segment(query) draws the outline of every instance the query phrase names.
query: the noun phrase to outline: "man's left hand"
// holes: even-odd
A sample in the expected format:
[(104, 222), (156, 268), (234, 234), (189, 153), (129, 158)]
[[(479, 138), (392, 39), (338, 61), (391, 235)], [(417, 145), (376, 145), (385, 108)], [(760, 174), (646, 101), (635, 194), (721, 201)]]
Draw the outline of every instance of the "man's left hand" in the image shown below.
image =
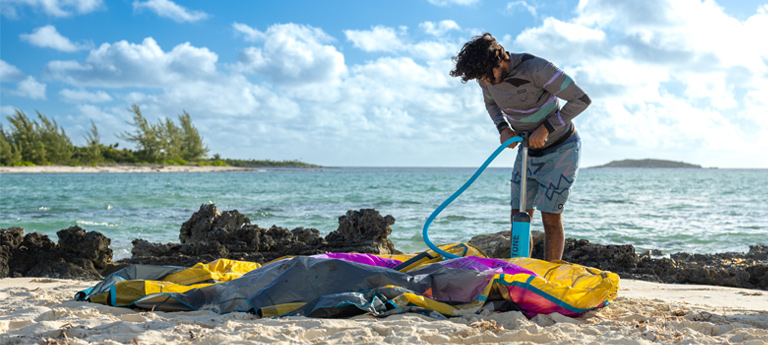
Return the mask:
[(529, 137), (529, 146), (534, 149), (542, 147), (546, 144), (548, 138), (549, 132), (546, 127), (542, 125), (537, 128)]

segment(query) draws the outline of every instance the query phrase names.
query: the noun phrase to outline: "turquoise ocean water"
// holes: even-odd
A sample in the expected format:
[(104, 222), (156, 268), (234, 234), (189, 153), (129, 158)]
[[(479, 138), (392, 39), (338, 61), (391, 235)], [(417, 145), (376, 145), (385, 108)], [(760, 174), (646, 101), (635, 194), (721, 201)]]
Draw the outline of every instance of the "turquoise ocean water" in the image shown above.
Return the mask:
[[(0, 174), (0, 229), (15, 226), (49, 235), (55, 242), (57, 231), (75, 225), (90, 231), (98, 231), (111, 238), (116, 260), (129, 257), (132, 239), (143, 238), (153, 242), (178, 242), (179, 228), (202, 204), (213, 203), (222, 211), (237, 210), (250, 218), (251, 222), (265, 228), (275, 225), (291, 229), (298, 227), (317, 228), (323, 236), (337, 228), (338, 218), (350, 210), (372, 208), (396, 218), (391, 237), (397, 248), (407, 253), (427, 249), (422, 238), (422, 228), (427, 217), (474, 173), (475, 168), (323, 168), (319, 169), (275, 169), (262, 172), (184, 173), (19, 174)], [(565, 236), (603, 244), (633, 244), (637, 250), (658, 249), (670, 253), (685, 251), (694, 253), (745, 252), (754, 244), (768, 244), (768, 170), (698, 169), (587, 169), (581, 170), (564, 215)], [(444, 210), (430, 227), (430, 239), (436, 243), (468, 241), (472, 236), (509, 230), (509, 180), (511, 171), (507, 168), (488, 168), (469, 189)], [(537, 213), (532, 229), (543, 230)]]

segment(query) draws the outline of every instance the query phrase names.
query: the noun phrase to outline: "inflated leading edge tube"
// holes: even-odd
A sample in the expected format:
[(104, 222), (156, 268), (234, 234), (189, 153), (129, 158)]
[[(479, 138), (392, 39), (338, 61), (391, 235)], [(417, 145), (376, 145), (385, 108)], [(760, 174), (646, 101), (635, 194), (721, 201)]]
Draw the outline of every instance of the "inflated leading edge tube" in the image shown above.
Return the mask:
[(444, 260), (458, 258), (459, 256), (449, 253), (439, 248), (429, 240), (428, 231), (430, 225), (439, 213), (460, 195), (466, 190), (487, 167), (505, 148), (515, 142), (521, 142), (524, 138), (517, 136), (509, 139), (500, 145), (476, 171), (464, 185), (463, 185), (439, 206), (429, 217), (426, 221), (423, 228), (423, 238), (428, 247), (442, 256)]

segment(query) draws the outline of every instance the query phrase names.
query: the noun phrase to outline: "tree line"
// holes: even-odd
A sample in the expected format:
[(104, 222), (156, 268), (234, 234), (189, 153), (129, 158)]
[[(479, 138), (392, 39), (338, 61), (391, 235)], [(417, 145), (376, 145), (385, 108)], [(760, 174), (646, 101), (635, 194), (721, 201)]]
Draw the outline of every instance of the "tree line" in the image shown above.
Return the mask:
[(135, 149), (118, 149), (118, 144), (106, 145), (102, 143), (97, 127), (93, 121), (86, 137), (86, 145), (82, 147), (74, 146), (63, 128), (37, 111), (37, 120), (31, 119), (22, 111), (16, 110), (14, 115), (7, 117), (11, 127), (6, 131), (0, 123), (0, 165), (9, 166), (40, 165), (73, 165), (126, 163), (178, 164), (185, 165), (189, 163), (227, 165), (222, 160), (206, 160), (209, 149), (203, 143), (203, 139), (192, 123), (190, 115), (185, 111), (178, 116), (178, 124), (167, 118), (152, 124), (143, 116), (139, 107), (135, 104), (129, 109), (133, 114), (132, 122), (133, 130), (117, 134), (119, 138), (135, 144)]

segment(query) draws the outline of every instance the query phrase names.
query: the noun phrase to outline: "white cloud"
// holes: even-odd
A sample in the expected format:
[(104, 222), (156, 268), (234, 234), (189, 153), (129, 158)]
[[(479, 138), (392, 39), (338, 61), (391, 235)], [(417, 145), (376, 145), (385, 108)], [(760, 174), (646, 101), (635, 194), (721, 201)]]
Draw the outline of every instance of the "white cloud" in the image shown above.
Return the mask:
[(217, 81), (202, 81), (177, 85), (165, 88), (163, 93), (149, 95), (145, 95), (143, 99), (137, 98), (136, 103), (150, 102), (167, 112), (178, 112), (182, 109), (195, 109), (206, 114), (215, 114), (229, 119), (237, 117), (270, 122), (280, 122), (286, 119), (292, 119), (299, 115), (299, 108), (294, 100), (274, 92), (266, 87), (251, 83), (245, 78), (241, 76), (222, 77)]
[(260, 31), (253, 28), (245, 24), (234, 22), (233, 27), (236, 31), (241, 33), (245, 36), (245, 40), (251, 42), (258, 42), (264, 40), (266, 37), (266, 35)]
[(437, 61), (449, 58), (460, 49), (461, 45), (457, 43), (436, 41), (425, 41), (410, 45), (407, 51), (408, 55), (416, 58), (423, 59), (427, 61)]
[(95, 11), (103, 6), (103, 0), (59, 0), (61, 1), (53, 0), (43, 0), (44, 2), (49, 3), (60, 3), (65, 6), (74, 7), (77, 12), (81, 14), (89, 13)]
[(280, 84), (287, 84), (328, 83), (337, 82), (347, 71), (343, 55), (333, 46), (324, 43), (332, 42), (333, 38), (321, 30), (310, 26), (289, 23), (272, 25), (263, 33), (242, 24), (236, 24), (235, 29), (241, 32), (251, 32), (248, 38), (261, 37), (263, 45), (244, 49), (240, 54), (237, 69), (244, 72), (259, 73), (269, 76), (273, 82)]
[[(540, 26), (526, 30), (514, 39), (514, 48), (550, 59), (572, 76), (593, 99), (591, 107), (575, 120), (585, 139), (585, 145), (593, 147), (594, 153), (585, 150), (585, 162), (597, 159), (658, 158), (685, 157), (700, 165), (731, 167), (768, 165), (768, 159), (724, 161), (711, 153), (723, 151), (722, 141), (715, 139), (727, 133), (729, 147), (753, 147), (757, 153), (768, 149), (766, 142), (759, 134), (768, 132), (768, 123), (762, 120), (766, 106), (759, 94), (768, 94), (762, 81), (768, 70), (768, 47), (757, 43), (768, 29), (768, 16), (760, 11), (743, 22), (731, 17), (712, 1), (701, 2), (692, 0), (644, 2), (619, 2), (603, 0), (580, 1), (576, 17), (569, 21), (546, 17)], [(617, 148), (625, 156), (615, 157)], [(592, 161), (593, 166), (607, 161)], [(611, 147), (614, 152), (599, 147)]]
[[(284, 159), (288, 157), (310, 157), (327, 149), (339, 154), (320, 163), (327, 164), (377, 164), (375, 156), (411, 152), (413, 145), (450, 138), (451, 144), (463, 147), (483, 135), (492, 147), (495, 143), (495, 130), (484, 112), (481, 98), (447, 75), (451, 67), (450, 54), (456, 51), (457, 43), (429, 35), (429, 40), (417, 41), (405, 36), (411, 42), (403, 50), (413, 57), (392, 54), (349, 67), (344, 64), (344, 56), (331, 44), (336, 41), (320, 29), (296, 24), (274, 25), (262, 31), (235, 22), (233, 29), (255, 44), (241, 51), (241, 61), (230, 67), (230, 74), (222, 74), (216, 69), (217, 56), (206, 49), (183, 44), (166, 53), (151, 37), (137, 45), (123, 41), (94, 48), (84, 61), (55, 61), (48, 65), (48, 76), (77, 86), (60, 92), (60, 96), (75, 103), (105, 101), (110, 97), (122, 104), (138, 103), (147, 118), (172, 117), (184, 110), (189, 111), (202, 135), (211, 143), (220, 143), (211, 149), (228, 157)], [(129, 114), (122, 109), (110, 109), (80, 104), (81, 112), (94, 119), (103, 111), (115, 115), (96, 122), (104, 138), (112, 137), (111, 131), (120, 130)], [(445, 146), (440, 144), (440, 151), (424, 148), (420, 155), (405, 159), (402, 164), (423, 165), (422, 157), (440, 155)], [(85, 87), (143, 88), (122, 95), (117, 92), (83, 91)], [(478, 156), (483, 148), (474, 146), (456, 155), (456, 163), (464, 156)], [(443, 22), (427, 29), (454, 31), (452, 22)], [(242, 152), (242, 147), (248, 147), (255, 152)], [(286, 139), (294, 143), (287, 148)]]
[(451, 20), (443, 20), (437, 23), (428, 21), (419, 24), (419, 27), (427, 33), (434, 36), (445, 36), (448, 32), (461, 29), (459, 25), (455, 21)]
[[(65, 89), (59, 93), (66, 101), (79, 103), (86, 102), (111, 102), (115, 97), (120, 104), (139, 104), (146, 117), (153, 121), (161, 116), (173, 118), (183, 110), (188, 110), (195, 120), (196, 125), (206, 137), (212, 137), (218, 142), (230, 142), (235, 139), (243, 141), (250, 140), (252, 133), (243, 127), (242, 123), (259, 123), (271, 133), (276, 133), (280, 127), (302, 126), (301, 131), (306, 131), (303, 122), (293, 120), (300, 116), (300, 108), (292, 98), (272, 92), (270, 83), (265, 87), (250, 82), (240, 74), (224, 75), (216, 70), (217, 56), (205, 48), (194, 47), (187, 43), (181, 44), (166, 53), (152, 38), (147, 38), (140, 44), (134, 44), (123, 41), (112, 44), (105, 44), (91, 52), (84, 61), (56, 61), (48, 64), (48, 75), (76, 86), (88, 86), (122, 88), (142, 88), (122, 95), (118, 93), (109, 94), (103, 91), (86, 91), (82, 89)], [(105, 127), (104, 136), (111, 136), (112, 130), (120, 130), (129, 114), (121, 109), (109, 111), (119, 123)], [(80, 105), (81, 112), (91, 118), (106, 108)], [(96, 121), (100, 126), (105, 122)]]
[(36, 81), (34, 77), (30, 76), (20, 82), (15, 93), (20, 96), (29, 98), (42, 100), (46, 99), (45, 90), (46, 92), (46, 84), (43, 84)]
[[(428, 92), (431, 88), (449, 86), (449, 76), (443, 71), (420, 64), (412, 59), (405, 57), (384, 57), (362, 65), (353, 66), (353, 77), (346, 81), (367, 93), (359, 95), (356, 101), (366, 104), (384, 106), (396, 104), (405, 108), (404, 102), (429, 107), (430, 99), (412, 96), (421, 92)], [(441, 110), (442, 106), (435, 110)]]
[(375, 26), (370, 30), (345, 30), (344, 33), (348, 40), (352, 41), (354, 46), (364, 51), (371, 52), (392, 52), (404, 49), (405, 45), (400, 38), (398, 33), (394, 28), (381, 26)]
[(537, 11), (535, 7), (531, 5), (526, 1), (515, 1), (507, 3), (506, 9), (507, 13), (512, 14), (513, 14), (520, 8), (521, 8), (528, 12), (535, 18), (537, 17)]
[(60, 51), (71, 52), (84, 49), (89, 49), (88, 45), (82, 44), (76, 44), (72, 42), (67, 38), (61, 35), (53, 25), (47, 25), (46, 26), (40, 27), (34, 30), (33, 34), (20, 34), (21, 39), (29, 42), (34, 45), (39, 47), (52, 48)]
[(345, 35), (349, 41), (352, 41), (354, 46), (366, 52), (395, 53), (430, 61), (448, 58), (458, 50), (462, 43), (451, 41), (447, 33), (451, 31), (462, 30), (454, 21), (442, 21), (438, 23), (428, 22), (419, 23), (419, 27), (427, 33), (434, 36), (434, 40), (415, 41), (409, 36), (407, 27), (394, 28), (382, 26), (376, 26), (369, 30), (344, 30)]
[[(395, 32), (401, 39), (410, 41), (397, 51), (359, 65), (344, 67), (344, 73), (336, 73), (334, 79), (324, 81), (321, 88), (307, 83), (311, 78), (293, 80), (293, 74), (283, 70), (282, 61), (276, 61), (276, 57), (295, 56), (302, 46), (328, 47), (327, 51), (339, 54), (333, 47), (324, 43), (332, 41), (317, 29), (290, 24), (273, 26), (263, 32), (241, 24), (232, 26), (250, 41), (263, 43), (243, 50), (238, 71), (259, 72), (258, 76), (270, 76), (270, 82), (261, 85), (272, 92), (256, 94), (254, 115), (259, 121), (250, 121), (249, 132), (265, 135), (239, 136), (236, 142), (253, 143), (256, 139), (261, 149), (287, 151), (280, 138), (292, 138), (298, 156), (311, 156), (321, 148), (337, 153), (322, 164), (349, 164), (354, 161), (364, 164), (389, 164), (375, 161), (377, 155), (387, 156), (395, 152), (406, 153), (412, 151), (412, 146), (427, 141), (441, 141), (451, 136), (451, 145), (467, 146), (466, 142), (477, 141), (478, 133), (484, 133), (492, 146), (496, 140), (492, 123), (485, 114), (481, 98), (450, 78), (447, 72), (451, 68), (450, 55), (455, 52), (459, 45), (446, 39), (415, 41), (405, 35), (408, 29), (379, 27), (379, 32), (374, 28), (356, 37), (362, 47), (362, 36)], [(424, 165), (422, 158), (403, 158), (403, 164)], [(456, 156), (471, 156), (480, 154), (473, 147), (462, 151)], [(425, 147), (416, 157), (441, 154)], [(430, 28), (452, 30), (452, 23), (446, 22)], [(220, 119), (215, 128), (229, 128), (227, 121)], [(367, 48), (386, 54), (380, 46)], [(317, 37), (320, 41), (308, 42), (307, 37)], [(230, 152), (215, 150), (226, 155)], [(312, 54), (322, 50), (314, 48)]]
[(3, 0), (0, 4), (0, 10), (5, 17), (12, 18), (18, 18), (18, 10), (22, 7), (28, 6), (36, 10), (40, 10), (47, 15), (57, 17), (69, 17), (75, 13), (80, 14), (90, 13), (103, 7), (103, 0)]
[(535, 54), (539, 52), (545, 52), (551, 56), (557, 56), (564, 60), (574, 61), (583, 59), (587, 56), (596, 56), (602, 54), (606, 38), (606, 34), (601, 30), (574, 23), (565, 22), (551, 17), (548, 17), (543, 20), (542, 26), (525, 29), (521, 34), (516, 37), (514, 45), (522, 47)]
[(15, 114), (16, 108), (15, 108), (11, 106), (3, 105), (4, 106), (0, 106), (0, 115), (7, 116), (11, 116)]
[[(269, 85), (262, 86), (251, 83), (243, 76), (222, 76), (213, 80), (184, 83), (163, 88), (160, 92), (145, 93), (133, 92), (122, 98), (127, 103), (134, 103), (140, 106), (144, 115), (152, 121), (164, 117), (173, 119), (185, 109), (192, 116), (193, 122), (207, 142), (219, 144), (211, 147), (213, 153), (220, 153), (227, 157), (253, 158), (264, 156), (260, 154), (254, 154), (246, 150), (267, 151), (271, 144), (284, 151), (287, 138), (300, 138), (314, 132), (311, 124), (312, 118), (317, 116), (317, 109), (309, 109), (303, 114), (297, 101), (280, 93), (270, 90)], [(121, 110), (114, 113), (125, 118), (129, 114)], [(283, 157), (271, 157), (277, 159), (286, 159)], [(118, 124), (115, 128), (121, 128)]]
[(124, 41), (117, 42), (113, 44), (105, 43), (98, 48), (91, 51), (84, 62), (70, 61), (51, 61), (46, 67), (46, 73), (53, 78), (78, 86), (119, 87), (160, 87), (173, 84), (215, 77), (217, 73), (216, 69), (217, 55), (206, 48), (193, 47), (188, 43), (179, 44), (169, 52), (164, 52), (154, 39), (150, 37), (143, 40), (141, 44), (135, 44)]
[(710, 73), (692, 73), (686, 74), (683, 78), (686, 84), (685, 96), (693, 102), (699, 103), (704, 102), (718, 109), (732, 109), (739, 105), (735, 98), (734, 91), (734, 85), (727, 82), (726, 73), (722, 72), (714, 72)]
[(193, 22), (206, 19), (210, 16), (202, 11), (192, 11), (169, 0), (149, 0), (144, 2), (136, 1), (133, 2), (133, 6), (134, 10), (148, 9), (160, 16), (171, 19), (177, 22)]
[(622, 57), (617, 57), (612, 59), (596, 60), (593, 64), (583, 63), (578, 66), (561, 67), (572, 76), (582, 88), (593, 90), (598, 97), (615, 98), (624, 98), (628, 102), (632, 101), (645, 102), (659, 102), (661, 98), (660, 89), (662, 83), (670, 81), (672, 77), (669, 70), (662, 66), (658, 66), (638, 64), (633, 60)]
[(109, 102), (113, 100), (113, 99), (109, 94), (104, 91), (100, 90), (96, 92), (90, 92), (83, 90), (62, 89), (59, 93), (65, 101), (72, 103), (80, 103), (84, 102), (93, 103)]
[(441, 7), (453, 5), (464, 6), (468, 6), (473, 5), (479, 2), (481, 0), (428, 0), (428, 2), (434, 5), (441, 6)]
[[(68, 116), (75, 125), (66, 130), (74, 145), (79, 146), (87, 146), (86, 139), (91, 130), (91, 120), (95, 124), (99, 133), (101, 143), (109, 145), (119, 143), (120, 147), (125, 147), (126, 143), (116, 137), (116, 134), (126, 131), (126, 124), (130, 119), (131, 114), (125, 106), (107, 107), (101, 107), (90, 104), (83, 104), (75, 106), (76, 112)], [(133, 145), (127, 145), (129, 148)]]
[(764, 40), (764, 30), (768, 28), (768, 17), (763, 13), (758, 13), (743, 22), (729, 16), (713, 1), (699, 1), (691, 0), (652, 2), (617, 2), (605, 0), (596, 0), (582, 3), (576, 22), (586, 25), (594, 25), (599, 28), (607, 28), (625, 35), (626, 40), (636, 46), (636, 51), (649, 50), (657, 54), (666, 53), (675, 53), (689, 61), (691, 54), (702, 55), (709, 54), (716, 58), (721, 66), (741, 65), (751, 69), (766, 69), (765, 63), (758, 57), (768, 54), (768, 48), (764, 45), (755, 43)]
[[(114, 140), (110, 131), (121, 131), (130, 115), (123, 104), (138, 103), (148, 118), (171, 117), (187, 109), (213, 152), (229, 157), (282, 159), (296, 158), (327, 165), (466, 165), (480, 162), (497, 143), (497, 134), (485, 111), (477, 85), (465, 85), (447, 75), (453, 66), (450, 60), (467, 38), (480, 30), (466, 31), (453, 21), (422, 22), (414, 32), (405, 27), (374, 26), (367, 30), (345, 30), (341, 39), (367, 55), (364, 63), (348, 64), (336, 39), (317, 27), (291, 23), (259, 28), (235, 22), (231, 29), (250, 44), (240, 52), (238, 63), (219, 67), (217, 54), (205, 47), (184, 44), (162, 47), (151, 38), (135, 43), (123, 41), (105, 44), (90, 51), (86, 59), (49, 62), (45, 76), (72, 85), (58, 93), (61, 98), (77, 104), (82, 116), (96, 121), (105, 143)], [(726, 165), (707, 154), (728, 149), (719, 139), (727, 132), (734, 145), (768, 150), (768, 126), (763, 119), (768, 111), (765, 46), (757, 44), (738, 50), (740, 57), (703, 45), (699, 33), (676, 24), (702, 25), (686, 14), (702, 16), (737, 42), (745, 32), (768, 32), (767, 7), (742, 22), (718, 12), (718, 7), (695, 1), (681, 0), (682, 4), (615, 3), (592, 0), (583, 3), (573, 19), (542, 18), (537, 26), (501, 40), (510, 50), (531, 52), (555, 62), (592, 96), (593, 105), (575, 121), (585, 141), (584, 166), (607, 162), (595, 160), (632, 158), (695, 159), (693, 163), (709, 166)], [(10, 94), (45, 97), (45, 85), (29, 78)], [(3, 82), (24, 80), (25, 75), (15, 67), (3, 62), (0, 67)], [(709, 31), (704, 31), (718, 45), (724, 39)], [(510, 2), (518, 11), (533, 2)], [(768, 165), (764, 158), (762, 162), (742, 161), (759, 166)], [(98, 88), (115, 88), (106, 93)], [(442, 157), (430, 161), (424, 157)]]
[(0, 82), (15, 82), (19, 81), (24, 77), (24, 73), (16, 67), (12, 65), (1, 59), (0, 60)]
[[(284, 35), (286, 31), (300, 33), (292, 25), (288, 27), (278, 26), (272, 27), (264, 33), (242, 26), (236, 29), (259, 41), (264, 41), (264, 47), (252, 47), (243, 51), (243, 64), (239, 67), (259, 67), (262, 74), (272, 74), (274, 83), (271, 88), (277, 94), (285, 95), (295, 102), (293, 108), (288, 108), (288, 114), (296, 113), (296, 120), (285, 114), (285, 99), (268, 109), (276, 119), (291, 120), (282, 124), (260, 121), (254, 130), (290, 134), (291, 129), (297, 131), (296, 140), (303, 142), (306, 135), (300, 134), (311, 128), (311, 137), (334, 150), (338, 150), (340, 156), (348, 155), (370, 161), (372, 157), (359, 157), (366, 152), (382, 152), (382, 142), (390, 143), (387, 148), (400, 149), (390, 145), (397, 138), (407, 138), (410, 142), (431, 137), (436, 139), (440, 132), (448, 132), (454, 125), (450, 120), (458, 109), (463, 109), (466, 104), (477, 104), (476, 113), (482, 110), (480, 97), (468, 101), (464, 92), (453, 90), (450, 78), (446, 71), (450, 68), (448, 60), (419, 63), (408, 57), (382, 57), (364, 64), (352, 66), (343, 73), (335, 73), (336, 79), (323, 82), (320, 88), (306, 82), (289, 83), (284, 79), (294, 78), (281, 70), (280, 62), (272, 63), (276, 57), (297, 54), (279, 53), (291, 47), (295, 49), (301, 46), (292, 35)], [(452, 46), (429, 41), (409, 44), (409, 54), (424, 54), (428, 51), (448, 52)], [(441, 114), (441, 125), (435, 126), (435, 114)], [(459, 117), (474, 113), (458, 111)], [(305, 34), (299, 37), (308, 37), (325, 35)], [(268, 106), (274, 102), (261, 102)], [(314, 147), (312, 143), (302, 143)], [(327, 49), (335, 53), (335, 49)]]

